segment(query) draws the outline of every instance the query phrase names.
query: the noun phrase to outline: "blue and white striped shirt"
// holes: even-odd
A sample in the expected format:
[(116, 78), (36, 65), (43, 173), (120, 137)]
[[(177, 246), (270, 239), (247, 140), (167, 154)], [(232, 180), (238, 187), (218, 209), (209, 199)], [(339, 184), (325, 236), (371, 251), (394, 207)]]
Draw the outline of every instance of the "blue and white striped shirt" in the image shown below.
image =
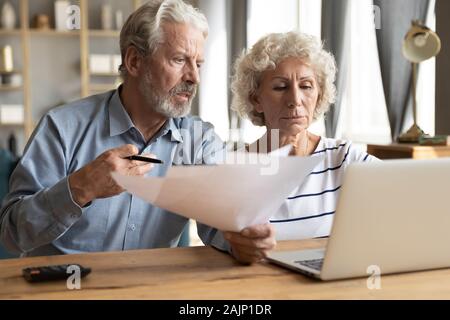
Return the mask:
[(379, 159), (359, 150), (348, 141), (338, 140), (322, 137), (316, 149), (311, 156), (325, 155), (324, 160), (315, 167), (311, 173), (299, 187), (294, 190), (284, 202), (277, 212), (271, 217), (271, 222), (275, 228), (277, 240), (284, 240), (303, 239), (328, 236), (330, 234), (334, 213), (336, 209), (337, 202), (345, 171), (348, 165), (353, 162), (376, 161)]

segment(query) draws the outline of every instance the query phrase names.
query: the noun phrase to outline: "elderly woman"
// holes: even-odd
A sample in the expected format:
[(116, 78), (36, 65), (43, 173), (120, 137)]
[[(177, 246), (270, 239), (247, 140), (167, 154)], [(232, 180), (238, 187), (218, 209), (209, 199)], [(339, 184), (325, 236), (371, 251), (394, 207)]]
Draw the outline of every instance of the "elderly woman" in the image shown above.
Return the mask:
[(270, 151), (270, 146), (275, 145), (279, 147), (292, 144), (291, 155), (300, 156), (325, 156), (324, 160), (318, 165), (302, 184), (297, 187), (272, 217), (271, 222), (274, 227), (277, 240), (313, 238), (329, 236), (344, 172), (347, 166), (353, 162), (372, 161), (377, 159), (353, 147), (351, 142), (317, 136), (308, 131), (309, 125), (325, 113), (335, 98), (335, 88), (334, 83), (336, 71), (335, 61), (332, 55), (324, 50), (320, 41), (315, 37), (297, 32), (269, 34), (258, 41), (247, 53), (243, 53), (236, 61), (234, 77), (232, 83), (233, 97), (232, 106), (241, 116), (249, 118), (255, 125), (265, 126), (268, 133), (278, 129), (279, 141), (270, 141), (271, 134), (266, 134), (248, 149), (260, 152)]

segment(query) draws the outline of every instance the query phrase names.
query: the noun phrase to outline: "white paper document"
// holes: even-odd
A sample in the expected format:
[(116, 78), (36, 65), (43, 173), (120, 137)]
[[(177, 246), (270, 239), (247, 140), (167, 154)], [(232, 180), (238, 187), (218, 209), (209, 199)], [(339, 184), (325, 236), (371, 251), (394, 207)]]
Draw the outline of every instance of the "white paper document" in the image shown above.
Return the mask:
[[(208, 166), (172, 166), (165, 177), (146, 177), (124, 176), (113, 172), (113, 177), (122, 188), (154, 205), (221, 230), (238, 232), (249, 226), (268, 222), (270, 217), (276, 212), (293, 189), (299, 186), (318, 163), (324, 159), (320, 156), (308, 157), (290, 157), (250, 154), (244, 155), (240, 153), (228, 153), (225, 164)], [(239, 164), (245, 158), (247, 164)], [(247, 158), (251, 155), (252, 159)]]

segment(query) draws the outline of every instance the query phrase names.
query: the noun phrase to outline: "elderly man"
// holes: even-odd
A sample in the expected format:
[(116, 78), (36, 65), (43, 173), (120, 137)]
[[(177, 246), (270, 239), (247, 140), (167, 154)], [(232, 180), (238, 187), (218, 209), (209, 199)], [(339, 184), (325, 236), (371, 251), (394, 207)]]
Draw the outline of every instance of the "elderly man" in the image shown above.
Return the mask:
[[(110, 176), (113, 171), (128, 175), (164, 175), (170, 165), (212, 163), (215, 154), (223, 151), (224, 146), (209, 124), (188, 115), (199, 80), (199, 69), (203, 61), (203, 47), (208, 30), (206, 18), (191, 6), (179, 0), (154, 0), (144, 5), (131, 15), (121, 31), (120, 40), (122, 63), (120, 69), (124, 82), (117, 90), (94, 96), (54, 109), (44, 116), (35, 130), (11, 179), (11, 191), (4, 201), (0, 217), (2, 242), (9, 250), (29, 256), (176, 246), (188, 219), (153, 206), (125, 192)], [(267, 250), (272, 249), (275, 243), (273, 230), (269, 224), (250, 227), (239, 233), (221, 232), (198, 223), (198, 234), (205, 243), (230, 252), (241, 262), (250, 263), (263, 258)], [(163, 160), (163, 165), (130, 160), (125, 157), (138, 154), (153, 155)], [(194, 134), (194, 124), (201, 127), (201, 136)]]

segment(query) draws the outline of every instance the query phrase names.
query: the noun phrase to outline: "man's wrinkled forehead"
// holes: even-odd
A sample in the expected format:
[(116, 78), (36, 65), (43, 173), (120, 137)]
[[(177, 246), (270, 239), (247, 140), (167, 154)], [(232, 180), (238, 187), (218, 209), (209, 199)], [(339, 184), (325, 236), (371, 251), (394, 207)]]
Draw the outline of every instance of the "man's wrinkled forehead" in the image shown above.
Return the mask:
[(206, 39), (201, 30), (197, 29), (193, 25), (185, 23), (174, 23), (166, 22), (161, 25), (161, 29), (163, 34), (161, 41), (161, 45), (165, 46), (173, 51), (186, 51), (183, 53), (190, 54), (194, 53), (198, 54), (203, 55), (203, 46)]

